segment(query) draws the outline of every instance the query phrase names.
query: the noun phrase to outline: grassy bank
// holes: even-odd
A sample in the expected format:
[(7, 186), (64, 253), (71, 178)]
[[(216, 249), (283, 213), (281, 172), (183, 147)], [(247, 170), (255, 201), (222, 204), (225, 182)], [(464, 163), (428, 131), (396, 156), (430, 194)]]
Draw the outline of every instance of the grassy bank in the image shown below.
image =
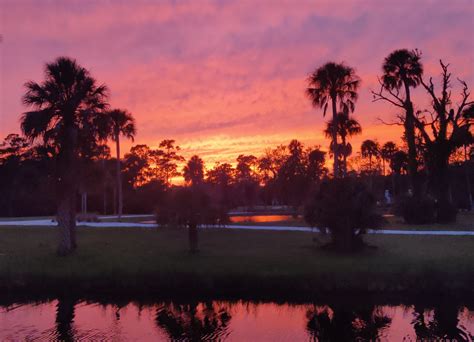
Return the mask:
[(163, 295), (206, 295), (278, 297), (306, 296), (326, 292), (401, 293), (438, 292), (451, 293), (462, 291), (474, 294), (474, 237), (426, 236), (367, 236), (366, 241), (378, 248), (354, 255), (338, 255), (318, 249), (309, 233), (287, 232), (227, 231), (223, 230), (201, 231), (200, 236), (200, 254), (191, 256), (187, 252), (187, 236), (184, 230), (100, 229), (79, 228), (78, 237), (79, 249), (73, 256), (61, 258), (55, 256), (56, 230), (48, 228), (0, 228), (0, 289), (12, 292), (32, 291), (41, 292), (74, 291), (118, 293), (135, 293), (151, 292)]

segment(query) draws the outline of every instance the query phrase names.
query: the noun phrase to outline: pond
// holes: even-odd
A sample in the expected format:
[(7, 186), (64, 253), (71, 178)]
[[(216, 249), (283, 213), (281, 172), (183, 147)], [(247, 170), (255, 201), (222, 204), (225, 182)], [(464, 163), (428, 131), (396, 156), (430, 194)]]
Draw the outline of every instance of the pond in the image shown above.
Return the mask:
[(270, 222), (277, 222), (294, 221), (298, 220), (291, 215), (231, 215), (229, 218), (232, 223), (251, 222), (259, 223)]
[(46, 301), (28, 302), (11, 301), (0, 306), (0, 341), (32, 340), (59, 340), (174, 341), (224, 340), (229, 341), (296, 341), (319, 340), (342, 341), (352, 340), (413, 341), (420, 339), (433, 340), (438, 338), (453, 339), (460, 341), (472, 341), (474, 333), (474, 308), (454, 303), (448, 299), (441, 303), (425, 304), (352, 304), (340, 301), (332, 304), (319, 303), (296, 304), (265, 302), (230, 301), (180, 302), (119, 301), (115, 302), (81, 300), (70, 298), (61, 298)]

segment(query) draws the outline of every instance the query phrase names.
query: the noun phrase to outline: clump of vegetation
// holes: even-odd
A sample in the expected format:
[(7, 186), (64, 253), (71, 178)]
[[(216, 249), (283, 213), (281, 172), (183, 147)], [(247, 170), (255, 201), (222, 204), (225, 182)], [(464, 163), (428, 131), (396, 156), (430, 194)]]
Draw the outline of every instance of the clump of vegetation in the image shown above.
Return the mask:
[(82, 213), (77, 215), (77, 221), (80, 222), (100, 222), (98, 215), (95, 213)]
[(411, 197), (402, 197), (397, 204), (395, 208), (396, 213), (403, 217), (405, 223), (410, 224), (425, 224), (434, 223), (436, 220), (436, 208), (434, 200), (428, 197), (417, 198)]
[(327, 180), (323, 182), (311, 201), (305, 206), (305, 221), (313, 227), (318, 227), (324, 232), (328, 231), (331, 236), (331, 242), (326, 247), (339, 251), (346, 252), (354, 251), (365, 247), (362, 237), (369, 228), (376, 229), (382, 222), (382, 218), (376, 211), (376, 201), (373, 195), (368, 191), (363, 183), (356, 179), (352, 178), (337, 179)]
[(166, 199), (163, 204), (156, 210), (156, 218), (158, 225), (166, 227), (183, 227), (188, 229), (189, 251), (194, 254), (198, 252), (198, 226), (203, 225), (222, 225), (228, 222), (227, 210), (221, 210), (213, 204), (208, 194), (199, 187), (193, 186), (191, 187), (177, 188), (167, 194)]

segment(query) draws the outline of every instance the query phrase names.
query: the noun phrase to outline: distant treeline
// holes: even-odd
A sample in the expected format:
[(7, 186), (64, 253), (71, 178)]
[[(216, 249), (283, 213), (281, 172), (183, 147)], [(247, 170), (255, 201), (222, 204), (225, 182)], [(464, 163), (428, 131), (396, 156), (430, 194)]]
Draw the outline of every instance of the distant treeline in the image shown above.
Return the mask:
[[(296, 139), (288, 144), (266, 149), (261, 156), (239, 155), (234, 164), (222, 163), (207, 166), (199, 156), (194, 156), (186, 160), (180, 155), (181, 151), (174, 140), (163, 140), (157, 149), (153, 149), (145, 145), (134, 145), (121, 161), (125, 213), (153, 213), (164, 199), (166, 193), (181, 186), (198, 185), (208, 193), (215, 202), (226, 208), (241, 206), (272, 205), (290, 205), (297, 208), (303, 205), (322, 180), (331, 176), (326, 166), (327, 154), (318, 147), (306, 147)], [(27, 216), (54, 215), (56, 211), (55, 188), (55, 160), (47, 149), (16, 134), (9, 134), (0, 145), (0, 216)], [(402, 148), (389, 141), (380, 147), (376, 141), (364, 141), (361, 152), (348, 161), (348, 176), (357, 177), (365, 181), (380, 201), (384, 202), (384, 194), (387, 189), (394, 199), (408, 193), (410, 187), (407, 172), (406, 154)], [(79, 200), (77, 210), (106, 214), (117, 213), (116, 168), (116, 159), (111, 157), (109, 148), (104, 144), (75, 170), (79, 184), (77, 197), (87, 197), (87, 207)], [(453, 200), (458, 208), (470, 209), (468, 184), (474, 183), (474, 164), (473, 151), (460, 149), (453, 157), (450, 167)], [(423, 185), (428, 193), (434, 189), (428, 173), (422, 170)], [(180, 176), (184, 177), (185, 185), (174, 185), (170, 180)]]

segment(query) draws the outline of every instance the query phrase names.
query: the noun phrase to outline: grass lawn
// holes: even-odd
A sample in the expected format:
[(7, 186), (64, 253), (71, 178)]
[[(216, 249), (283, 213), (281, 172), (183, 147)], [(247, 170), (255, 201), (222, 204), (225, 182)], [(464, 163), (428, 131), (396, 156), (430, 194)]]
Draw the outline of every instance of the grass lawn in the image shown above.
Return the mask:
[(31, 217), (0, 217), (0, 221), (23, 221), (36, 220), (49, 219), (53, 219), (53, 216), (35, 216)]
[(474, 288), (474, 237), (428, 236), (384, 236), (374, 235), (365, 237), (368, 243), (377, 247), (355, 255), (339, 255), (322, 250), (312, 240), (313, 234), (294, 232), (208, 230), (200, 232), (200, 254), (190, 256), (187, 251), (187, 233), (183, 230), (159, 230), (132, 228), (112, 229), (78, 228), (78, 240), (79, 248), (74, 255), (60, 258), (54, 255), (57, 230), (50, 228), (0, 228), (0, 290), (15, 292), (27, 291), (52, 292), (66, 289), (72, 291), (152, 293), (174, 295), (270, 296), (276, 298), (287, 296), (306, 296), (322, 292), (417, 293), (425, 291), (449, 293), (457, 291), (472, 292)]

